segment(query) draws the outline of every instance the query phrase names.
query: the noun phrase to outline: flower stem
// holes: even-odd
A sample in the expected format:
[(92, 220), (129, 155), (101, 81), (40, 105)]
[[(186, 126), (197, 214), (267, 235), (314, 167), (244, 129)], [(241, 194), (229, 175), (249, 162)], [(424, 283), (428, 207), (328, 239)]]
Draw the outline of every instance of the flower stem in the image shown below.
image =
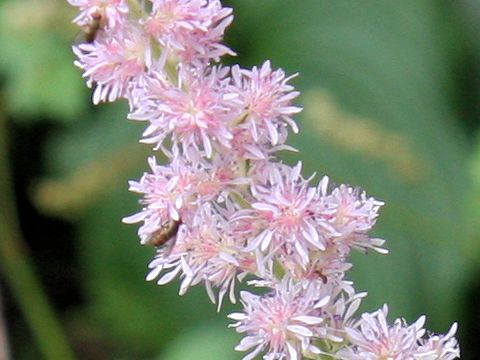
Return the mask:
[(8, 156), (6, 113), (4, 101), (0, 96), (0, 208), (2, 212), (0, 218), (0, 267), (4, 278), (19, 306), (33, 334), (43, 358), (49, 360), (74, 360), (75, 356), (69, 346), (64, 334), (39, 280), (28, 249), (22, 238), (17, 217), (17, 212)]

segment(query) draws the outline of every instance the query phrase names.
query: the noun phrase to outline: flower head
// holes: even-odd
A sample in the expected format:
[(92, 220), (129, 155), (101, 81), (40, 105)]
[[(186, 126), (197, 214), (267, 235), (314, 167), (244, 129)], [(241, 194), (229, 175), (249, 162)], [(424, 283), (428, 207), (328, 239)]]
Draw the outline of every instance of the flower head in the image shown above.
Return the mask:
[(309, 254), (311, 250), (324, 250), (324, 243), (319, 233), (320, 231), (315, 221), (314, 212), (318, 200), (316, 188), (308, 186), (308, 181), (301, 176), (301, 162), (292, 168), (282, 164), (271, 165), (266, 168), (267, 182), (263, 184), (253, 183), (252, 188), (252, 193), (254, 200), (251, 205), (252, 209), (238, 212), (237, 218), (257, 224), (258, 234), (250, 241), (247, 250), (258, 250), (264, 253), (289, 256), (299, 264), (306, 265), (310, 260)]
[(242, 311), (228, 315), (237, 322), (230, 325), (245, 336), (236, 349), (250, 352), (243, 360), (250, 360), (262, 353), (264, 360), (294, 360), (324, 355), (343, 360), (452, 360), (459, 357), (459, 347), (455, 338), (456, 324), (444, 335), (425, 334), (423, 315), (412, 326), (398, 318), (391, 326), (387, 322), (387, 306), (373, 313), (364, 313), (359, 320), (353, 317), (366, 293), (356, 293), (351, 282), (345, 280), (345, 273), (352, 265), (347, 261), (352, 248), (366, 252), (371, 249), (381, 253), (388, 252), (382, 247), (384, 240), (369, 236), (383, 202), (374, 199), (359, 189), (344, 184), (329, 190), (329, 178), (324, 176), (316, 187), (301, 175), (302, 165), (288, 166), (275, 159), (277, 150), (295, 150), (286, 144), (289, 131), (299, 132), (293, 116), (302, 110), (291, 103), (300, 94), (288, 83), (294, 76), (287, 76), (282, 69), (273, 70), (269, 61), (251, 69), (231, 68), (213, 64), (226, 54), (234, 53), (222, 43), (225, 30), (232, 20), (232, 10), (223, 6), (219, 0), (67, 0), (81, 11), (74, 21), (86, 30), (86, 43), (72, 47), (77, 59), (74, 63), (82, 69), (88, 86), (93, 88), (93, 103), (127, 98), (130, 108), (129, 119), (148, 122), (141, 141), (152, 145), (167, 157), (168, 165), (159, 165), (154, 155), (148, 159), (150, 170), (137, 181), (129, 181), (130, 190), (142, 195), (140, 212), (122, 220), (127, 223), (142, 223), (138, 231), (141, 243), (156, 246), (156, 255), (149, 265), (147, 280), (155, 280), (161, 285), (179, 278), (181, 296), (192, 286), (203, 283), (211, 300), (220, 307), (224, 298), (236, 302), (235, 284), (249, 275), (247, 284), (262, 289), (262, 295), (241, 291)]
[(151, 51), (150, 46), (139, 30), (134, 26), (124, 26), (120, 29), (96, 38), (93, 43), (85, 43), (73, 47), (73, 50), (78, 59), (74, 63), (84, 71), (83, 77), (87, 79), (87, 86), (94, 87), (93, 102), (97, 104), (102, 101), (107, 101), (111, 102), (117, 99), (126, 97), (128, 88), (130, 84), (133, 80), (138, 80), (145, 72), (146, 68), (151, 65)]
[(301, 359), (304, 352), (317, 353), (322, 351), (312, 344), (312, 340), (316, 338), (321, 334), (324, 320), (321, 315), (321, 309), (331, 300), (318, 286), (292, 282), (286, 278), (280, 283), (276, 285), (272, 292), (262, 296), (249, 293), (245, 291), (240, 293), (244, 309), (244, 313), (232, 313), (228, 317), (238, 322), (230, 325), (236, 328), (237, 332), (246, 333), (246, 336), (235, 349), (239, 351), (245, 351), (253, 349), (251, 353), (242, 359), (246, 360), (255, 358), (260, 352), (265, 351), (264, 359)]
[(423, 327), (425, 320), (424, 316), (420, 317), (413, 325), (407, 325), (403, 319), (397, 319), (392, 326), (388, 326), (387, 319), (388, 309), (385, 304), (383, 308), (371, 314), (365, 312), (354, 328), (350, 327), (346, 328), (347, 335), (352, 345), (346, 349), (342, 349), (338, 354), (341, 359), (348, 360), (383, 360), (387, 359), (392, 360), (400, 360), (413, 359), (416, 352), (418, 342), (425, 333)]
[(232, 72), (234, 83), (243, 104), (245, 120), (241, 126), (250, 130), (255, 141), (259, 141), (266, 137), (274, 146), (279, 142), (281, 130), (286, 125), (290, 126), (295, 133), (298, 133), (298, 128), (291, 116), (301, 111), (301, 108), (292, 105), (291, 102), (299, 93), (293, 90), (293, 86), (286, 84), (294, 76), (286, 77), (283, 70), (272, 71), (270, 61), (266, 61), (261, 68), (254, 67), (252, 70), (245, 70), (241, 69), (237, 66), (233, 67)]
[(157, 144), (159, 148), (167, 137), (171, 136), (174, 143), (182, 147), (187, 157), (192, 158), (197, 157), (198, 152), (204, 152), (207, 157), (211, 157), (215, 148), (223, 147), (230, 148), (231, 135), (228, 124), (237, 113), (231, 102), (232, 96), (226, 90), (228, 68), (221, 68), (201, 69), (185, 67), (179, 72), (180, 80), (179, 86), (174, 86), (167, 81), (161, 73), (154, 73), (145, 79), (145, 85), (133, 91), (133, 98), (134, 110), (130, 114), (128, 118), (138, 120), (148, 120), (150, 124), (144, 133), (144, 142)]
[(235, 53), (220, 43), (225, 29), (232, 21), (231, 9), (222, 7), (220, 1), (216, 0), (153, 0), (152, 13), (144, 22), (145, 32), (155, 38), (167, 54), (178, 58), (183, 62), (193, 62), (197, 60), (219, 59), (222, 55)]
[(189, 167), (185, 166), (181, 159), (178, 159), (169, 166), (161, 166), (157, 164), (155, 156), (148, 159), (152, 173), (145, 173), (139, 181), (130, 181), (130, 190), (145, 195), (141, 202), (144, 207), (140, 213), (124, 218), (123, 221), (129, 223), (144, 222), (138, 232), (142, 244), (148, 243), (155, 233), (172, 220), (179, 221), (188, 217), (184, 214), (189, 211), (192, 204), (189, 203), (189, 195), (192, 190), (192, 184), (194, 180)]
[(209, 206), (204, 206), (198, 210), (191, 222), (184, 223), (176, 238), (173, 248), (167, 253), (161, 249), (156, 257), (149, 266), (152, 270), (148, 276), (148, 280), (153, 280), (163, 271), (168, 270), (158, 281), (159, 285), (170, 281), (179, 273), (181, 279), (180, 294), (185, 293), (188, 288), (201, 282), (205, 282), (208, 294), (213, 302), (217, 302), (213, 289), (218, 288), (218, 304), (220, 308), (224, 295), (228, 294), (230, 301), (235, 302), (235, 296), (234, 292), (237, 276), (241, 278), (247, 271), (254, 271), (254, 261), (251, 254), (243, 252), (244, 240), (229, 233), (229, 225), (227, 220)]
[(414, 356), (415, 360), (451, 360), (460, 358), (460, 351), (458, 342), (454, 336), (457, 329), (457, 325), (455, 322), (451, 327), (447, 334), (443, 335), (431, 335), (426, 339), (422, 339), (418, 348)]
[(389, 252), (382, 247), (384, 240), (369, 237), (368, 233), (374, 226), (380, 208), (384, 203), (368, 196), (358, 188), (353, 188), (347, 185), (340, 185), (328, 193), (328, 178), (324, 177), (319, 185), (319, 191), (321, 199), (321, 205), (316, 213), (318, 222), (322, 224), (326, 234), (342, 254), (348, 254), (351, 248), (356, 248), (364, 251), (371, 249), (384, 254)]

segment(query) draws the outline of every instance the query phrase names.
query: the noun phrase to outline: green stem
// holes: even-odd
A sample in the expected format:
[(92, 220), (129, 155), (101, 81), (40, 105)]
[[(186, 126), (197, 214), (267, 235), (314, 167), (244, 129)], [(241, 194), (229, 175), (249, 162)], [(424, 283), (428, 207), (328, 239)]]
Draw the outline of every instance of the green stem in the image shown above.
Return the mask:
[(0, 97), (0, 207), (1, 211), (0, 222), (0, 265), (3, 276), (18, 304), (32, 332), (41, 353), (46, 360), (74, 360), (75, 357), (67, 341), (53, 310), (50, 305), (40, 282), (27, 247), (21, 236), (19, 226), (8, 157), (7, 132), (5, 105)]

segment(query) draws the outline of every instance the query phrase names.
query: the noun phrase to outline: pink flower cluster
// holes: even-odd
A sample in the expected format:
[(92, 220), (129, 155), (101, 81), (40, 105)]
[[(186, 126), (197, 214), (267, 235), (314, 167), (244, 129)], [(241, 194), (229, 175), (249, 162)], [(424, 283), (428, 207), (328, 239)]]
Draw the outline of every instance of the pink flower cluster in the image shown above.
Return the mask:
[(433, 360), (437, 359), (452, 360), (460, 357), (458, 345), (454, 335), (458, 326), (454, 323), (446, 335), (432, 335), (424, 336), (426, 331), (423, 327), (425, 320), (425, 316), (421, 316), (415, 323), (409, 325), (402, 319), (396, 319), (393, 325), (387, 325), (388, 308), (385, 304), (383, 308), (371, 314), (367, 313), (363, 314), (360, 320), (351, 326), (346, 326), (346, 332), (351, 343), (349, 347), (342, 349), (338, 353), (341, 359), (350, 360), (377, 359), (386, 359), (401, 360), (405, 359), (420, 360)]
[[(286, 144), (289, 131), (298, 132), (298, 127), (292, 116), (302, 110), (291, 102), (300, 94), (288, 83), (293, 78), (280, 69), (273, 69), (269, 61), (251, 69), (221, 66), (218, 62), (223, 55), (235, 54), (221, 42), (225, 30), (232, 20), (231, 9), (223, 7), (219, 0), (67, 0), (81, 11), (74, 21), (86, 31), (90, 38), (75, 46), (76, 64), (82, 70), (88, 86), (93, 88), (93, 103), (126, 99), (130, 105), (129, 119), (148, 122), (141, 140), (167, 156), (168, 163), (161, 166), (153, 155), (148, 160), (151, 169), (137, 181), (130, 181), (130, 190), (142, 195), (140, 212), (124, 219), (125, 223), (141, 223), (138, 233), (141, 243), (155, 245), (157, 252), (146, 278), (164, 284), (176, 278), (180, 278), (180, 295), (192, 286), (203, 283), (210, 298), (220, 308), (225, 296), (233, 303), (237, 301), (236, 284), (246, 278), (252, 290), (239, 293), (243, 311), (228, 316), (235, 321), (231, 326), (246, 336), (235, 349), (250, 352), (244, 359), (252, 359), (263, 353), (264, 360), (315, 358), (327, 355), (340, 359), (434, 359), (449, 360), (459, 357), (459, 349), (454, 336), (456, 325), (445, 336), (431, 335), (424, 337), (423, 317), (411, 326), (400, 319), (388, 326), (386, 307), (372, 314), (363, 314), (359, 320), (353, 317), (366, 293), (356, 293), (351, 282), (345, 280), (345, 272), (352, 266), (348, 261), (351, 250), (388, 252), (382, 247), (384, 240), (369, 236), (383, 203), (348, 185), (332, 186), (327, 176), (314, 185), (313, 177), (303, 178), (301, 162), (292, 167), (277, 160), (279, 150), (295, 150)], [(254, 294), (257, 287), (262, 295)]]

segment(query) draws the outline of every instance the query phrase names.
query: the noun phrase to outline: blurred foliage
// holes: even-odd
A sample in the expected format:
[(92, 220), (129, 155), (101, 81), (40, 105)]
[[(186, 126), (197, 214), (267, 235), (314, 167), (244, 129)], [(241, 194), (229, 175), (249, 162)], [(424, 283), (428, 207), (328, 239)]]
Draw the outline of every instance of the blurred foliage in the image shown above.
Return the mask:
[[(227, 60), (247, 66), (258, 65), (267, 59), (290, 73), (300, 73), (294, 82), (303, 94), (298, 101), (306, 108), (299, 118), (300, 134), (291, 138), (291, 143), (301, 151), (297, 154), (285, 154), (285, 162), (304, 162), (306, 175), (315, 172), (329, 175), (334, 182), (361, 186), (371, 195), (386, 202), (374, 234), (387, 240), (388, 256), (356, 254), (351, 274), (358, 290), (370, 292), (363, 309), (371, 311), (389, 302), (392, 316), (405, 316), (410, 322), (421, 314), (428, 315), (428, 329), (442, 332), (462, 314), (462, 299), (480, 254), (480, 135), (473, 151), (471, 144), (474, 138), (460, 115), (464, 105), (462, 82), (479, 74), (473, 55), (480, 47), (472, 41), (480, 10), (468, 1), (458, 2), (466, 7), (444, 1), (408, 0), (403, 1), (232, 0), (224, 2), (234, 7), (235, 19), (226, 41), (239, 53), (238, 58)], [(98, 341), (108, 350), (107, 355), (91, 355), (87, 358), (150, 358), (158, 355), (160, 359), (235, 359), (241, 357), (232, 350), (236, 334), (226, 328), (224, 315), (236, 306), (228, 306), (218, 315), (202, 288), (193, 289), (180, 299), (176, 294), (178, 284), (160, 287), (143, 280), (153, 249), (138, 247), (134, 227), (121, 224), (121, 218), (139, 210), (136, 195), (127, 192), (127, 180), (139, 178), (147, 166), (145, 159), (150, 149), (136, 142), (144, 125), (126, 121), (126, 104), (102, 105), (94, 109), (89, 106), (89, 94), (73, 61), (70, 46), (77, 30), (68, 22), (75, 13), (61, 0), (4, 0), (0, 5), (0, 71), (3, 77), (3, 88), (12, 120), (25, 123), (45, 118), (68, 124), (40, 150), (47, 165), (32, 190), (32, 198), (40, 212), (69, 220), (77, 230), (75, 262), (80, 264), (80, 284), (84, 298), (83, 305), (66, 314), (69, 331), (76, 346), (88, 347)], [(471, 118), (469, 127), (476, 128), (474, 110), (468, 108)], [(465, 71), (464, 63), (473, 65)], [(461, 19), (468, 18), (467, 26)]]
[(79, 75), (79, 71), (72, 66), (73, 56), (69, 42), (73, 40), (76, 30), (69, 20), (74, 16), (75, 12), (66, 2), (59, 0), (18, 0), (0, 2), (0, 42), (2, 46), (2, 54), (0, 58), (0, 70), (6, 78), (5, 94), (9, 109), (17, 119), (34, 120), (43, 115), (58, 121), (74, 121), (81, 111), (86, 108), (85, 86)]
[(196, 327), (180, 336), (175, 339), (162, 354), (159, 359), (177, 360), (192, 359), (235, 359), (240, 358), (239, 354), (233, 355), (230, 350), (239, 342), (239, 336), (236, 336), (234, 332), (230, 331), (226, 328), (225, 324), (206, 322), (206, 323)]
[(476, 261), (480, 261), (480, 221), (478, 221), (480, 218), (480, 134), (478, 134), (472, 157), (471, 158), (471, 174), (473, 181), (474, 188), (471, 196), (469, 199), (468, 208), (471, 212), (472, 218), (477, 220), (473, 222), (473, 226), (470, 228), (471, 232), (470, 240), (468, 243), (468, 253), (473, 254)]

